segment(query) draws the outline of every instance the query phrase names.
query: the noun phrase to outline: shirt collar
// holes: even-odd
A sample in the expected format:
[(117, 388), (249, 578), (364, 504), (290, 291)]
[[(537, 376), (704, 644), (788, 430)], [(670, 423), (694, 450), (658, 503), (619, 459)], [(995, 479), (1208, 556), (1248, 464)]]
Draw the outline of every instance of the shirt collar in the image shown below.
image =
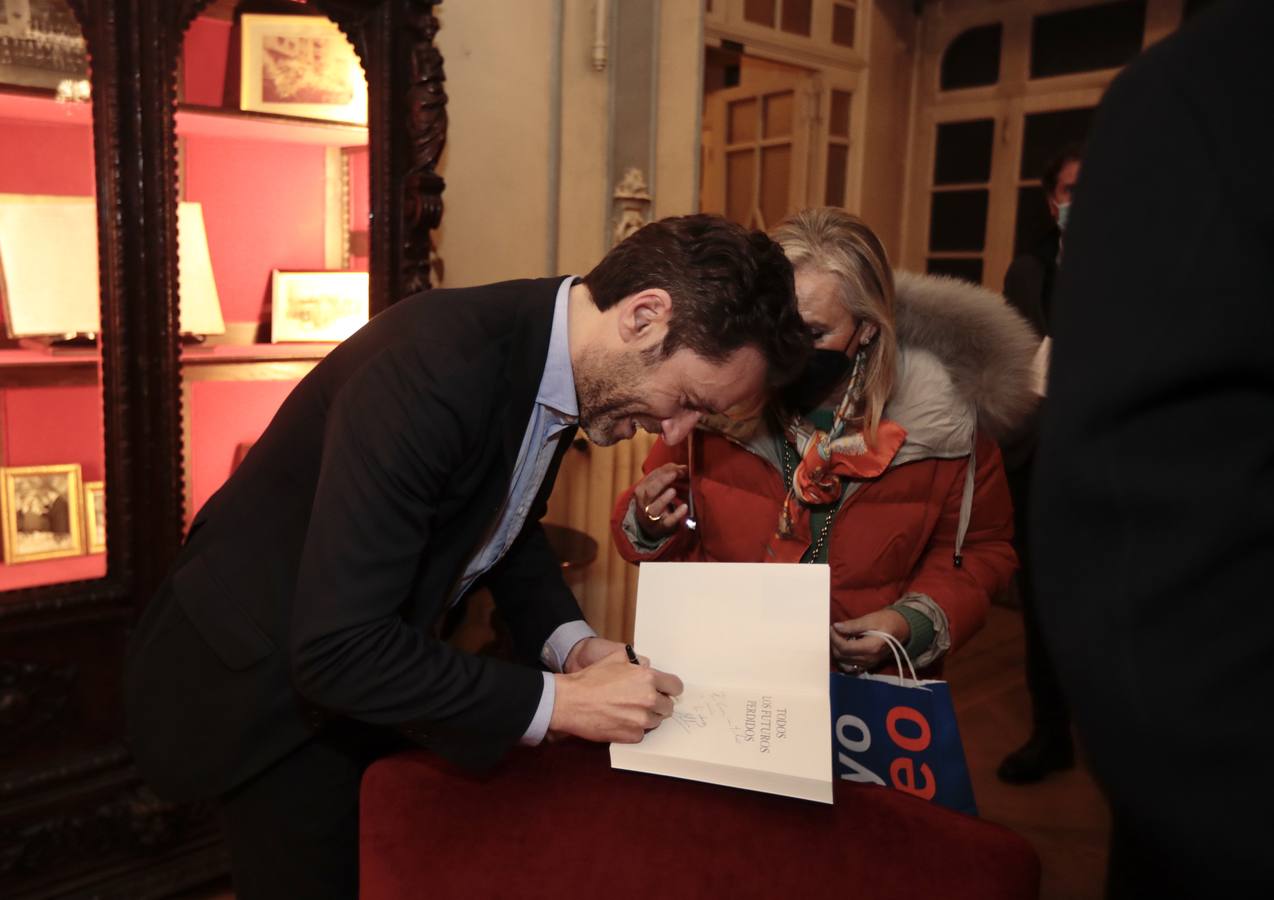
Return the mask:
[(577, 421), (579, 412), (569, 345), (568, 315), (570, 289), (577, 279), (571, 275), (562, 281), (556, 296), (549, 347), (545, 365), (536, 399), (537, 404), (550, 408), (566, 419)]

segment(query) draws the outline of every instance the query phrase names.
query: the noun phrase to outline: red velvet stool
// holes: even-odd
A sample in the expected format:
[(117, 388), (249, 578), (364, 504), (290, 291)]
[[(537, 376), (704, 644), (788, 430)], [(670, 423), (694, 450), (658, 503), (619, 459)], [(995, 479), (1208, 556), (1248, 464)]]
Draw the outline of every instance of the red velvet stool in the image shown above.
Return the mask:
[(797, 898), (818, 897), (925, 900), (1035, 900), (1039, 889), (1039, 860), (1028, 842), (1003, 827), (941, 808), (891, 789), (838, 782), (834, 807), (658, 776), (610, 770), (606, 746), (573, 741), (513, 751), (495, 771), (483, 777), (465, 775), (421, 751), (379, 760), (366, 771), (361, 790), (361, 899), (514, 897), (559, 900), (576, 897), (631, 898)]

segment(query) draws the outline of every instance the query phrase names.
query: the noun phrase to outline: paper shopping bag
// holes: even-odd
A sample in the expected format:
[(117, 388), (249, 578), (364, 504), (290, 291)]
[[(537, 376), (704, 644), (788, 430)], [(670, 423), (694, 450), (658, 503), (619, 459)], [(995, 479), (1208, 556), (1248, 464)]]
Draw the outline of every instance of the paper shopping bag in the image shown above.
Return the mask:
[(972, 786), (947, 682), (939, 680), (913, 680), (895, 676), (831, 674), (834, 773), (837, 778), (892, 787), (961, 812), (977, 815)]

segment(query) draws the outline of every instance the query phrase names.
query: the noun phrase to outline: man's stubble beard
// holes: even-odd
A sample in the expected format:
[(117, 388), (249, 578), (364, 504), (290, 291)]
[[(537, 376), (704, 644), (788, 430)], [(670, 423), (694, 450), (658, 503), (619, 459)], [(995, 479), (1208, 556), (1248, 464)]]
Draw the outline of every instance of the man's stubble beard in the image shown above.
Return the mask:
[(616, 427), (641, 409), (640, 397), (633, 388), (641, 384), (647, 366), (629, 354), (596, 349), (584, 351), (576, 368), (576, 386), (579, 409), (579, 425), (591, 442), (600, 446), (611, 446), (623, 439), (615, 435)]

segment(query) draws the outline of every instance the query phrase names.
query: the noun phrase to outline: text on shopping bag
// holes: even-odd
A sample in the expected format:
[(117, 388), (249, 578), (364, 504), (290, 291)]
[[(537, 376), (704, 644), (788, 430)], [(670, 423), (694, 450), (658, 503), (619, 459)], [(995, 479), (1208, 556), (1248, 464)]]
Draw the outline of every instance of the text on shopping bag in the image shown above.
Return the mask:
[[(844, 751), (862, 754), (871, 747), (872, 735), (867, 723), (860, 717), (850, 714), (843, 714), (836, 719), (835, 730), (838, 747), (838, 761), (849, 770), (840, 775), (840, 779), (884, 785), (884, 779)], [(921, 753), (929, 748), (932, 738), (932, 731), (926, 718), (917, 709), (901, 705), (890, 708), (885, 719), (886, 735), (901, 752)], [(930, 766), (904, 755), (898, 755), (890, 762), (888, 772), (891, 784), (894, 788), (931, 801), (937, 793), (937, 781)], [(914, 736), (903, 733), (903, 727), (916, 730)], [(917, 774), (922, 780), (918, 783)]]

